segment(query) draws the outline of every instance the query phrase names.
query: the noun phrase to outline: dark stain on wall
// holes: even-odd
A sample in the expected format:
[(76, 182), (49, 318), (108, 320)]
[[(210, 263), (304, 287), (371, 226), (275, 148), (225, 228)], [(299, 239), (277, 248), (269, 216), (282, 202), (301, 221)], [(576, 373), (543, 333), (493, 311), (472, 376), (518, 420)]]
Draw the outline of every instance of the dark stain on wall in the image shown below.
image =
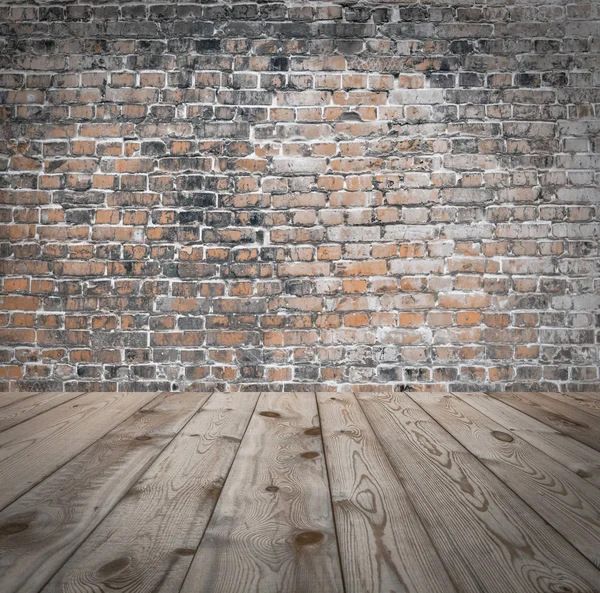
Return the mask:
[(0, 25), (0, 390), (328, 389), (383, 384), (392, 388), (583, 390), (597, 386), (599, 337), (600, 3), (551, 0), (475, 2), (426, 0), (419, 3), (290, 2), (144, 2), (4, 3)]

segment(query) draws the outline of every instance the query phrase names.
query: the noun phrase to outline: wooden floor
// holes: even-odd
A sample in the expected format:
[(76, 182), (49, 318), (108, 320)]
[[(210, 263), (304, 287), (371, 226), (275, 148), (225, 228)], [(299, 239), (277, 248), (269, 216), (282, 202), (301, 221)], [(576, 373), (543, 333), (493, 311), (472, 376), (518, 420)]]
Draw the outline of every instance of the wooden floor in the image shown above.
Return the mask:
[(365, 593), (377, 592), (462, 593), (600, 593), (600, 394), (484, 393), (320, 393), (44, 393), (0, 394), (0, 592), (89, 593)]

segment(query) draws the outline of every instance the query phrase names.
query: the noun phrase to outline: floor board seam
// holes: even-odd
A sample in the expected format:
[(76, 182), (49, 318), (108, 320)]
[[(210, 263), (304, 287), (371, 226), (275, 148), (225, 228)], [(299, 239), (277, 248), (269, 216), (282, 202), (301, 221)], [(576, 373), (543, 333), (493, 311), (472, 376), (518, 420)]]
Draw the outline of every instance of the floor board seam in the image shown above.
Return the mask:
[[(178, 593), (180, 593), (186, 581), (203, 540), (207, 530), (210, 524), (216, 508), (223, 492), (232, 467), (235, 461), (251, 421), (254, 415), (259, 402), (264, 392), (260, 392), (257, 398), (251, 413), (249, 415), (241, 438), (237, 446), (236, 452), (232, 459), (224, 479), (222, 487), (216, 499), (207, 521), (204, 529), (198, 541), (195, 553), (192, 557), (185, 574), (178, 588)], [(204, 405), (210, 400), (216, 391), (213, 392)]]
[[(49, 578), (39, 590), (41, 592), (79, 550), (104, 522), (121, 501), (127, 494), (127, 490), (116, 502), (110, 510), (105, 516), (90, 532), (86, 537), (73, 551)], [(131, 486), (130, 489), (134, 487), (152, 465), (172, 442), (184, 429), (187, 425), (206, 404), (215, 392), (213, 391), (210, 396), (206, 399), (200, 407), (171, 439), (164, 446), (153, 459), (146, 464), (136, 480)], [(150, 405), (160, 397), (170, 392), (160, 392), (156, 397), (146, 404), (142, 406), (131, 415), (118, 425), (94, 442), (90, 447), (98, 442), (102, 438), (120, 426), (132, 416), (143, 408)], [(88, 449), (86, 448), (81, 453)]]
[(424, 522), (413, 501), (413, 498), (406, 488), (402, 479), (391, 460), (386, 449), (382, 444), (379, 436), (371, 422), (371, 420), (363, 407), (359, 397), (357, 397), (355, 392), (352, 392), (359, 406), (379, 445), (393, 472), (404, 489), (405, 494), (409, 502), (414, 513), (418, 518), (427, 536), (432, 547), (435, 551), (449, 579), (458, 593), (460, 593), (460, 588), (452, 576), (451, 572), (448, 569), (447, 564), (431, 536), (427, 530)]
[[(2, 507), (0, 507), (0, 511), (4, 511), (9, 506), (18, 500), (36, 486), (61, 469), (79, 455), (97, 443), (98, 441), (109, 433), (116, 429), (142, 408), (152, 403), (159, 397), (168, 392), (160, 392), (155, 397), (145, 404), (136, 409), (124, 418), (116, 425), (105, 432), (92, 442), (56, 468), (49, 474), (32, 484), (15, 498)], [(55, 408), (50, 409), (46, 411), (54, 410)], [(38, 416), (28, 419), (31, 420)], [(85, 391), (82, 395), (86, 395)], [(70, 402), (62, 402), (67, 404)]]
[[(491, 469), (487, 467), (479, 457), (475, 454), (463, 443), (448, 431), (407, 393), (412, 402), (420, 408), (434, 422), (443, 430), (447, 432), (450, 437), (460, 444), (461, 447), (474, 458), (475, 461), (498, 480), (519, 500), (535, 515), (545, 524), (554, 531), (558, 538), (562, 539), (566, 547), (570, 547), (577, 554), (586, 562), (595, 569), (600, 570), (600, 566), (597, 566), (584, 555), (535, 509), (532, 507), (499, 476)], [(490, 396), (484, 392), (488, 397)]]
[(340, 568), (343, 591), (347, 593), (346, 578), (344, 571), (343, 565), (336, 517), (335, 516), (333, 496), (331, 490), (331, 480), (328, 460), (323, 433), (323, 428), (321, 416), (321, 411), (316, 391), (313, 392), (316, 404), (320, 431), (320, 437), (327, 480), (327, 485), (329, 496), (332, 518)]

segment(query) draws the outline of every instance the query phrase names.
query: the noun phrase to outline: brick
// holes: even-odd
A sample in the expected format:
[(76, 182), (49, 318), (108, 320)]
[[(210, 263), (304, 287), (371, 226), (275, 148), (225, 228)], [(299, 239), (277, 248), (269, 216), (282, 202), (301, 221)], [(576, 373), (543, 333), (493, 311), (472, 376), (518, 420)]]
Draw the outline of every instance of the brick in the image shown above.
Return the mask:
[(593, 3), (555, 5), (510, 4), (503, 0), (475, 7), (462, 0), (448, 7), (443, 2), (321, 5), (272, 3), (93, 6), (15, 6), (8, 10), (9, 33), (18, 37), (21, 51), (6, 52), (0, 94), (6, 131), (0, 162), (0, 318), (1, 330), (0, 391), (38, 383), (53, 389), (197, 389), (207, 384), (225, 389), (364, 388), (408, 382), (420, 389), (589, 389), (597, 380), (599, 237), (598, 75), (589, 67), (598, 45), (593, 35), (600, 14)]
[(103, 275), (105, 271), (105, 266), (104, 262), (92, 262), (70, 261), (66, 261), (64, 262), (57, 262), (54, 267), (57, 276), (96, 276)]
[(18, 310), (22, 311), (35, 310), (39, 309), (40, 300), (38, 297), (22, 296), (0, 296), (0, 309), (4, 311), (13, 311)]
[(386, 192), (385, 197), (387, 203), (395, 205), (407, 205), (427, 203), (437, 201), (439, 197), (439, 191), (435, 189), (411, 189), (407, 190), (403, 190)]
[(278, 267), (279, 274), (283, 277), (288, 276), (321, 276), (328, 275), (330, 267), (328, 263), (307, 263), (295, 262), (297, 263), (279, 264)]
[(398, 319), (398, 325), (401, 327), (420, 327), (425, 325), (425, 315), (422, 313), (400, 313)]
[(428, 104), (438, 104), (443, 102), (443, 91), (438, 89), (412, 89), (410, 90), (397, 90), (390, 93), (390, 102), (393, 104), (415, 105)]
[(334, 264), (334, 274), (337, 276), (364, 276), (385, 275), (387, 271), (387, 263), (383, 260), (371, 260), (364, 262), (342, 262)]
[(201, 346), (204, 342), (204, 334), (201, 332), (176, 332), (162, 333), (154, 332), (150, 334), (150, 345), (153, 346), (174, 347), (197, 346)]
[(540, 258), (508, 258), (502, 260), (501, 264), (503, 273), (508, 274), (546, 274), (554, 272), (554, 265), (552, 261)]
[(440, 294), (438, 302), (440, 307), (456, 309), (475, 309), (488, 307), (491, 303), (490, 295), (483, 293), (449, 293), (447, 294)]
[(278, 158), (273, 160), (273, 167), (272, 172), (277, 175), (288, 174), (294, 175), (296, 174), (319, 173), (324, 173), (327, 169), (327, 162), (323, 159), (308, 158), (294, 159), (288, 159)]
[(392, 274), (408, 275), (421, 274), (441, 274), (444, 269), (444, 262), (440, 259), (417, 259), (413, 260), (409, 259), (404, 259), (400, 260), (392, 260), (390, 266), (390, 270)]

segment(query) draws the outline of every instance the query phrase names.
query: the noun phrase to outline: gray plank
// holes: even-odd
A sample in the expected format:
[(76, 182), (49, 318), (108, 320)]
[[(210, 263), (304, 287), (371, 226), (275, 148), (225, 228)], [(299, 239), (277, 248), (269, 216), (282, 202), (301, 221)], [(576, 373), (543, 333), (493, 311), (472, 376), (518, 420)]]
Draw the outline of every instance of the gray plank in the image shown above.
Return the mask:
[(43, 593), (65, 593), (69, 591), (136, 593), (173, 593), (179, 590), (212, 512), (256, 402), (258, 394), (214, 393), (204, 406), (167, 447), (142, 477), (129, 491), (44, 589)]
[(502, 426), (511, 433), (517, 435), (596, 487), (600, 487), (600, 452), (595, 450), (499, 400), (482, 393), (457, 393), (452, 394), (481, 412)]
[(574, 408), (562, 402), (557, 401), (540, 393), (521, 393), (513, 392), (499, 393), (494, 392), (489, 394), (545, 423), (559, 431), (595, 449), (600, 451), (600, 418), (586, 412)]
[(595, 416), (600, 416), (600, 397), (598, 393), (592, 392), (542, 392), (543, 395), (564, 403)]
[(0, 432), (5, 430), (32, 418), (37, 415), (68, 401), (72, 400), (81, 394), (81, 392), (46, 392), (35, 395), (23, 400), (4, 407), (0, 409)]
[(3, 478), (3, 485), (0, 491), (0, 510), (2, 509), (120, 423), (141, 407), (156, 397), (157, 393), (121, 393), (89, 393), (79, 397), (75, 402), (66, 402), (27, 421), (6, 430), (0, 434), (0, 474)]
[(522, 593), (553, 593), (560, 590), (581, 593), (597, 593), (597, 585), (600, 581), (600, 572), (492, 473), (404, 393), (376, 394), (361, 393), (357, 396), (397, 474), (401, 480), (458, 590), (462, 593), (504, 593), (511, 591)]
[(513, 491), (540, 515), (596, 566), (600, 568), (600, 491), (529, 443), (506, 431), (502, 425), (450, 394), (424, 393), (409, 393), (409, 397), (418, 404)]
[(313, 435), (318, 429), (318, 414), (314, 393), (262, 393), (213, 515), (180, 593), (280, 593), (305, 592), (342, 593), (343, 587), (321, 440)]
[(317, 393), (317, 397), (339, 545), (346, 593), (386, 593), (393, 592), (452, 593), (455, 589), (428, 535), (356, 399), (352, 393)]
[(39, 393), (40, 392), (0, 392), (0, 409), (12, 404), (18, 402), (22, 401)]
[(0, 590), (4, 593), (37, 593), (108, 513), (205, 401), (210, 394), (182, 393), (160, 395), (10, 505), (0, 513), (0, 531), (11, 532), (7, 537), (0, 537)]

